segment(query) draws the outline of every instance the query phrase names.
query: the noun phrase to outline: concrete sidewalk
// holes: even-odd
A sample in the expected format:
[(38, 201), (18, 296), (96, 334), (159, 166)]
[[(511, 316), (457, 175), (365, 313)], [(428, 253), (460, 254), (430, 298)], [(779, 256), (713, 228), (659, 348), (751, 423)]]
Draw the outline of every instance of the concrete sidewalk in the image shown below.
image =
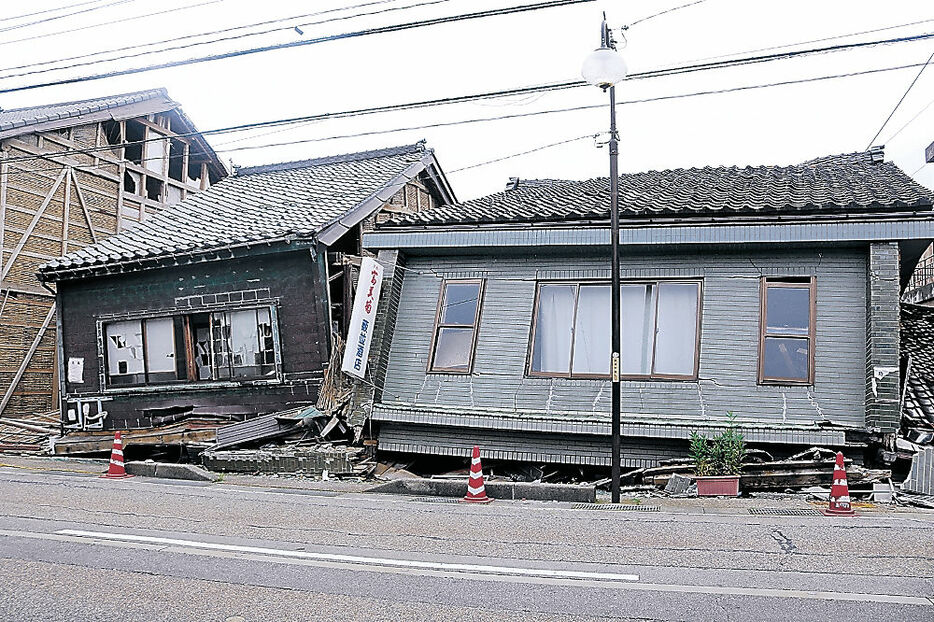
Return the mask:
[[(511, 499), (493, 494), (494, 486), (487, 493), (500, 503), (540, 503), (572, 507), (590, 506), (596, 511), (620, 511), (630, 513), (653, 512), (667, 512), (693, 514), (745, 515), (776, 510), (780, 513), (799, 512), (803, 515), (816, 515), (816, 509), (827, 505), (816, 502), (809, 502), (804, 495), (767, 494), (763, 496), (731, 498), (673, 498), (649, 494), (624, 496), (620, 505), (625, 509), (612, 510), (613, 506), (607, 502), (608, 495), (598, 494), (597, 503), (585, 503), (574, 500), (560, 501), (526, 498)], [(224, 474), (211, 473), (217, 476), (215, 482), (205, 481), (205, 485), (271, 490), (317, 491), (340, 494), (365, 493), (392, 483), (385, 481), (334, 480), (324, 481), (297, 476)], [(0, 467), (23, 469), (34, 472), (71, 473), (81, 476), (95, 476), (107, 471), (107, 459), (23, 455), (0, 453)], [(917, 514), (934, 515), (934, 511), (911, 507), (881, 504), (855, 502), (854, 506), (859, 513), (875, 515), (898, 514)], [(429, 491), (415, 495), (398, 494), (404, 486), (398, 486), (400, 491), (381, 493), (390, 496), (425, 498), (434, 496)], [(451, 496), (437, 496), (438, 501), (455, 501)], [(458, 483), (447, 481), (446, 488), (458, 487)], [(424, 481), (420, 480), (395, 480), (400, 481)], [(163, 477), (160, 481), (171, 482)], [(466, 491), (466, 480), (463, 485)]]

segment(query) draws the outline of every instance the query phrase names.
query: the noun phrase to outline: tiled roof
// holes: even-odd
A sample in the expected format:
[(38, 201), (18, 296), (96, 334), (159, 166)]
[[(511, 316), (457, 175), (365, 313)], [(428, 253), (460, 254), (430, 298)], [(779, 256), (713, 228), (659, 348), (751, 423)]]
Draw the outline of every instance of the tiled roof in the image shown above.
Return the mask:
[(165, 88), (160, 88), (92, 99), (5, 110), (0, 110), (0, 130), (7, 130), (20, 127), (25, 127), (54, 120), (75, 118), (83, 115), (137, 103), (156, 98), (168, 98)]
[(409, 181), (401, 174), (414, 165), (433, 155), (421, 142), (413, 145), (303, 161), (245, 168), (208, 189), (156, 214), (132, 229), (39, 266), (40, 278), (46, 278), (65, 270), (101, 267), (126, 261), (143, 260), (185, 253), (206, 251), (259, 241), (313, 235), (395, 183)]
[(902, 358), (910, 357), (910, 369), (908, 373), (908, 390), (906, 391), (904, 413), (909, 422), (916, 425), (920, 424), (926, 427), (934, 427), (934, 307), (903, 303), (901, 307), (901, 322), (900, 349)]
[[(900, 210), (930, 210), (934, 192), (920, 185), (891, 162), (883, 162), (881, 149), (827, 157), (792, 166), (712, 167), (655, 171), (621, 175), (619, 183), (621, 219), (741, 218), (745, 216), (869, 212)], [(609, 177), (539, 186), (519, 184), (519, 188), (477, 199), (395, 218), (379, 227), (487, 223), (556, 222), (609, 219)]]

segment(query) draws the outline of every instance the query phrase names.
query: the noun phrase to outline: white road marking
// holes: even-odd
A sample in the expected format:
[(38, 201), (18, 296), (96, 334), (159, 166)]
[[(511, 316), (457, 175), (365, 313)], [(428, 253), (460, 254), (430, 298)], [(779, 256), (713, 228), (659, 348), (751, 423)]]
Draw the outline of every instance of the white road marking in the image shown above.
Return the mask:
[[(832, 601), (866, 602), (934, 607), (934, 601), (924, 597), (852, 592), (834, 592), (810, 590), (742, 587), (713, 585), (693, 585), (637, 583), (632, 580), (618, 581), (568, 578), (560, 576), (526, 576), (465, 571), (457, 571), (423, 568), (373, 565), (366, 570), (382, 572), (453, 578), (466, 576), (487, 581), (510, 583), (532, 583), (544, 585), (656, 592), (665, 592)], [(53, 533), (42, 533), (0, 529), (0, 535), (36, 539), (75, 542), (87, 541), (88, 536), (98, 538), (98, 543), (108, 546), (153, 550), (169, 553), (183, 553), (224, 558), (261, 561), (282, 564), (337, 568), (349, 570), (360, 570), (360, 564), (322, 559), (279, 556), (191, 546), (190, 541), (178, 540), (186, 544), (181, 546), (150, 542), (106, 539), (100, 536), (119, 535), (75, 530), (63, 530)], [(150, 540), (177, 542), (171, 539), (146, 537)], [(267, 550), (260, 547), (230, 547), (231, 548)], [(296, 551), (284, 551), (290, 553), (305, 553)], [(350, 558), (354, 556), (334, 556)], [(452, 563), (445, 566), (458, 566)], [(369, 561), (374, 558), (362, 558)]]
[(294, 558), (331, 561), (368, 565), (474, 573), (591, 580), (602, 581), (637, 581), (640, 576), (632, 574), (604, 573), (566, 570), (554, 570), (543, 568), (527, 568), (427, 561), (311, 552), (238, 545), (170, 538), (66, 529), (57, 531), (57, 534), (116, 541), (131, 542), (222, 551)]

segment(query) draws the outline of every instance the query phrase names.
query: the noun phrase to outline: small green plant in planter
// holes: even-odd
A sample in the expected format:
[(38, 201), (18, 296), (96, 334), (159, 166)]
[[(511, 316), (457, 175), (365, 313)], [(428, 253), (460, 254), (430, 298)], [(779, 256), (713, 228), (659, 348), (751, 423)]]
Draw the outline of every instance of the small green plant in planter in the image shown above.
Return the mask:
[(690, 454), (695, 463), (695, 471), (699, 496), (739, 496), (739, 479), (745, 454), (745, 440), (743, 435), (738, 431), (733, 413), (729, 413), (727, 429), (711, 439), (707, 438), (696, 433), (691, 433)]

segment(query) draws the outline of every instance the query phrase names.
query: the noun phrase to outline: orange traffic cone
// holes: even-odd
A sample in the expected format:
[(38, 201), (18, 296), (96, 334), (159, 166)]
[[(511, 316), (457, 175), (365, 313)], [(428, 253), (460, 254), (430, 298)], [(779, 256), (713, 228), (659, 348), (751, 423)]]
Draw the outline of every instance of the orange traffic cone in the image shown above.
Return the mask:
[(489, 503), (493, 500), (486, 495), (481, 463), (479, 447), (474, 445), (472, 453), (471, 467), (467, 487), (467, 494), (461, 501), (475, 503)]
[(846, 473), (844, 463), (844, 457), (841, 451), (836, 454), (836, 459), (830, 496), (829, 507), (822, 512), (828, 516), (853, 516), (856, 514), (851, 505)]
[(116, 430), (108, 472), (99, 476), (103, 478), (127, 478), (134, 476), (125, 472), (122, 437), (120, 432)]

